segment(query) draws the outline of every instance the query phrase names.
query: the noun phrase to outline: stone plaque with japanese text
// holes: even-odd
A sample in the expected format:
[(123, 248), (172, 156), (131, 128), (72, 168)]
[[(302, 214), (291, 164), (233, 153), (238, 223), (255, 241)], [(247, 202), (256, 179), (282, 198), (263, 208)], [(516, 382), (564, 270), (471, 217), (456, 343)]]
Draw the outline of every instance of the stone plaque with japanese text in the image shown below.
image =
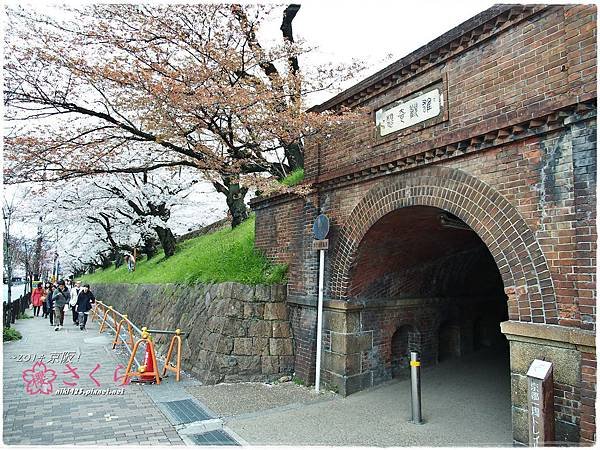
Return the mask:
[(400, 100), (384, 107), (376, 111), (375, 116), (375, 121), (379, 131), (379, 135), (383, 137), (394, 132), (398, 131), (439, 116), (443, 110), (443, 95), (439, 88), (434, 88), (414, 97)]

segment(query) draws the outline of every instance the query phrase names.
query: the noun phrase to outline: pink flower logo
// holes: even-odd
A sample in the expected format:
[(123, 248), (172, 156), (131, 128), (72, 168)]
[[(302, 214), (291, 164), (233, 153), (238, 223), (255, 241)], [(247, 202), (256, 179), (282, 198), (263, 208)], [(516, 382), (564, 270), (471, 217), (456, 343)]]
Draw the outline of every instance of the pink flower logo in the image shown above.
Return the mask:
[(47, 368), (44, 362), (38, 361), (33, 365), (32, 369), (27, 369), (22, 372), (22, 378), (25, 382), (26, 391), (30, 395), (40, 394), (49, 395), (52, 391), (52, 382), (56, 379), (57, 375), (55, 371)]

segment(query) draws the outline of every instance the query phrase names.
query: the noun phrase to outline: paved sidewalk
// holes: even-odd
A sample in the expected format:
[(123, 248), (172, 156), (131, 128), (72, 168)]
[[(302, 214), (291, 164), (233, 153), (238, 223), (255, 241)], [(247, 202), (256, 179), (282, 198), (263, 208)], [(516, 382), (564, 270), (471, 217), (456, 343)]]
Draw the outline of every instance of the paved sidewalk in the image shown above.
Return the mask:
[[(307, 390), (286, 382), (287, 399), (275, 393), (270, 394), (283, 401), (268, 404), (256, 393), (267, 388), (256, 385), (253, 389), (250, 385), (207, 386), (187, 388), (202, 402), (208, 405), (224, 421), (224, 425), (251, 445), (371, 446), (495, 446), (512, 447), (510, 385), (507, 355), (488, 351), (473, 354), (463, 358), (442, 363), (438, 367), (422, 370), (423, 415), (425, 425), (410, 424), (410, 380), (394, 381), (344, 398), (337, 395), (310, 396)], [(284, 386), (269, 388), (274, 391)]]
[[(71, 323), (58, 332), (50, 326), (48, 320), (40, 317), (16, 321), (15, 327), (24, 336), (21, 341), (5, 342), (3, 347), (4, 363), (3, 403), (4, 407), (3, 427), (5, 444), (164, 444), (184, 444), (174, 424), (173, 425), (141, 385), (133, 384), (121, 388), (118, 381), (114, 381), (115, 371), (122, 377), (126, 361), (122, 353), (111, 351), (112, 336), (106, 333), (99, 334), (97, 322), (88, 323), (88, 331), (82, 331)], [(51, 383), (52, 392), (45, 394), (38, 392), (31, 383), (31, 393), (26, 392), (26, 383), (23, 379), (24, 371), (32, 369), (35, 363), (42, 359), (47, 370), (46, 378), (49, 382), (55, 374), (56, 378)], [(57, 390), (71, 387), (65, 383), (75, 384), (72, 389), (101, 389), (113, 391), (113, 395), (91, 395), (77, 394), (57, 395)], [(71, 322), (69, 313), (65, 318), (65, 323)], [(38, 366), (36, 370), (41, 371), (44, 366)], [(47, 383), (44, 388), (51, 389)]]
[[(423, 371), (423, 413), (426, 424), (420, 426), (409, 423), (410, 389), (408, 380), (396, 381), (344, 398), (330, 393), (315, 394), (312, 390), (289, 383), (274, 385), (253, 383), (207, 386), (184, 374), (181, 382), (175, 382), (172, 376), (163, 380), (159, 386), (130, 384), (119, 393), (118, 381), (114, 381), (115, 370), (126, 363), (128, 354), (124, 350), (112, 351), (111, 346), (113, 336), (107, 333), (99, 334), (97, 322), (88, 324), (89, 331), (82, 332), (72, 324), (57, 332), (42, 318), (17, 321), (16, 327), (24, 336), (22, 340), (4, 344), (4, 444), (153, 444), (286, 445), (419, 446), (512, 446), (511, 426), (510, 381), (506, 355), (492, 352), (475, 354)], [(55, 371), (51, 394), (27, 393), (23, 373), (31, 369), (43, 353), (46, 369)], [(118, 390), (116, 395), (56, 395), (57, 389), (65, 387), (65, 383), (77, 383), (73, 388)]]

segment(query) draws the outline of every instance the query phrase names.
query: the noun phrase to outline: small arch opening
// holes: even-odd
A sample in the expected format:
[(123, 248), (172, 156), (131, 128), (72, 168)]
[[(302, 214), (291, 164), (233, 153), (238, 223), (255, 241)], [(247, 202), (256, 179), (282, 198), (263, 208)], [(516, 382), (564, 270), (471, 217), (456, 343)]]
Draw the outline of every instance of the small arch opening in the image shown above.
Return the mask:
[(446, 361), (461, 356), (461, 342), (460, 327), (456, 324), (450, 321), (445, 321), (440, 324), (438, 331), (438, 362)]
[(413, 326), (407, 325), (403, 325), (398, 328), (392, 336), (391, 341), (391, 362), (392, 378), (401, 378), (408, 375), (410, 358), (410, 352), (418, 349), (417, 340), (417, 333)]

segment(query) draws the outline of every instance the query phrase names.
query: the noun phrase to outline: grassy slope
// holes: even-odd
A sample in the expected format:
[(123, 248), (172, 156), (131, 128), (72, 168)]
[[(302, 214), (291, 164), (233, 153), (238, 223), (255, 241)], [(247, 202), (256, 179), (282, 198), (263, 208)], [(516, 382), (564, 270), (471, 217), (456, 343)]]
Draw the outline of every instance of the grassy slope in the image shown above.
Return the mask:
[(235, 229), (226, 229), (178, 243), (178, 250), (172, 258), (164, 259), (163, 251), (151, 259), (138, 261), (136, 272), (128, 273), (125, 265), (115, 270), (114, 267), (85, 276), (81, 280), (92, 283), (182, 283), (235, 281), (248, 284), (277, 283), (282, 282), (285, 277), (286, 267), (281, 265), (272, 265), (254, 249), (254, 235), (255, 219), (251, 217)]

